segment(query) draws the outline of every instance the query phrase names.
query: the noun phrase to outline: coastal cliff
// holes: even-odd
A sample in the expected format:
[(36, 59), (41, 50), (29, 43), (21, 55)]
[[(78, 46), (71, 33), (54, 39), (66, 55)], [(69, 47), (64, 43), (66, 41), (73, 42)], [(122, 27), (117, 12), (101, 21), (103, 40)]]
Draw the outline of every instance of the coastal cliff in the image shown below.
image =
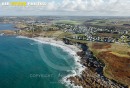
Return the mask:
[(99, 60), (106, 65), (105, 66), (103, 69), (103, 73), (105, 76), (106, 77), (112, 80), (116, 80), (115, 81), (124, 85), (128, 87), (127, 88), (130, 86), (130, 78), (129, 80), (130, 73), (129, 68), (130, 70), (130, 59), (129, 52), (130, 48), (129, 50), (129, 45), (127, 44), (122, 44), (106, 43), (92, 43), (88, 42), (88, 46), (89, 46), (91, 50), (94, 54), (98, 60)]
[[(77, 52), (77, 56), (78, 54), (81, 58), (81, 62), (79, 63), (84, 64), (82, 65), (86, 67), (84, 71), (82, 72), (81, 76), (70, 77), (68, 80), (71, 80), (71, 83), (75, 84), (77, 86), (82, 86), (84, 88), (125, 88), (125, 86), (121, 84), (111, 80), (105, 77), (103, 73), (103, 69), (105, 65), (96, 59), (96, 57), (94, 57), (92, 52), (91, 52), (87, 46), (85, 47), (87, 48), (83, 47), (82, 46), (83, 51), (81, 52)], [(84, 47), (84, 44), (83, 45)]]
[[(110, 56), (106, 53), (103, 53), (103, 51), (107, 50), (112, 47), (110, 44), (100, 44), (96, 43), (90, 44), (88, 42), (87, 46), (85, 43), (81, 43), (79, 42), (73, 43), (72, 41), (66, 40), (68, 41), (64, 40), (63, 40), (65, 44), (71, 44), (75, 45), (83, 50), (81, 51), (83, 52), (77, 52), (77, 55), (81, 57), (80, 62), (82, 65), (86, 67), (85, 69), (80, 76), (77, 76), (68, 78), (71, 82), (72, 83), (76, 85), (81, 86), (84, 88), (129, 88), (126, 86), (125, 85), (127, 85), (128, 85), (129, 81), (129, 79), (126, 80), (128, 81), (124, 83), (120, 79), (123, 79), (121, 78), (114, 78), (117, 76), (113, 76), (111, 79), (110, 76), (111, 75), (113, 75), (113, 73), (108, 76), (109, 75), (106, 75), (106, 70), (108, 70), (107, 72), (111, 72), (111, 70), (106, 69), (106, 66), (111, 66), (110, 65), (110, 64), (105, 63), (107, 59), (107, 57), (109, 57)], [(35, 37), (36, 34), (38, 34), (39, 33), (32, 34), (27, 32), (22, 31), (24, 32), (17, 33), (14, 31), (12, 32), (8, 31), (4, 31), (5, 34), (10, 35), (14, 35), (14, 34), (30, 37)], [(129, 78), (129, 74), (126, 73), (126, 76), (127, 74)], [(129, 52), (127, 52), (127, 55), (129, 55)], [(117, 73), (119, 73), (119, 70), (117, 70)], [(125, 84), (123, 85), (120, 83), (122, 83)], [(117, 64), (117, 66), (121, 66), (119, 65)], [(112, 68), (116, 68), (114, 67), (116, 66), (112, 67)], [(99, 54), (100, 49), (101, 51)], [(36, 35), (38, 36), (40, 35)], [(111, 59), (113, 59), (112, 57)], [(129, 58), (127, 59), (129, 60)], [(127, 62), (129, 63), (129, 61)], [(113, 66), (112, 64), (111, 67), (112, 66)], [(115, 71), (114, 69), (113, 71)], [(121, 69), (120, 71), (122, 71)], [(125, 72), (124, 70), (123, 72)], [(116, 81), (114, 81), (115, 79)], [(119, 81), (117, 81), (118, 79)], [(126, 83), (128, 83), (126, 84), (125, 83)]]

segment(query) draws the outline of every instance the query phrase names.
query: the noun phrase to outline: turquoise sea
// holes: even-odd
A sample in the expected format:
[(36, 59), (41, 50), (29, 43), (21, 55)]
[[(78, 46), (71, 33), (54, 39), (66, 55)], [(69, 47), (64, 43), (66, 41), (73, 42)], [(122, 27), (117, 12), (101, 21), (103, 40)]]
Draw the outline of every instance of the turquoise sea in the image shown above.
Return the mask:
[[(38, 49), (39, 42), (38, 42), (31, 40), (22, 38), (18, 38), (15, 36), (0, 36), (0, 88), (68, 88), (65, 86), (66, 85), (61, 83), (62, 78), (66, 76), (71, 73), (71, 72), (66, 69), (64, 71), (56, 69), (48, 65), (44, 60), (45, 59), (46, 59), (55, 65), (60, 66), (64, 66), (68, 68), (68, 70), (72, 70), (70, 69), (75, 66), (74, 62), (74, 58), (62, 49), (61, 49), (57, 47), (45, 44), (39, 44), (41, 45), (41, 49), (44, 50), (43, 56), (45, 55), (46, 57), (41, 57), (41, 53), (43, 52), (39, 52), (39, 47)], [(54, 50), (52, 50), (52, 48), (55, 48), (56, 52), (54, 54)], [(57, 52), (59, 53), (56, 53)]]

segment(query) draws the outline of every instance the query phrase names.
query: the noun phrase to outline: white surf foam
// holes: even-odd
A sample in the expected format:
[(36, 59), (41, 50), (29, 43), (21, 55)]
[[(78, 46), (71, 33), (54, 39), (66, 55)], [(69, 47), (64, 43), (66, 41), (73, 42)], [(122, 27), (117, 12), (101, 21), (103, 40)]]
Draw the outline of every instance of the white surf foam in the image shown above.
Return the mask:
[(5, 33), (1, 33), (0, 36), (3, 36), (4, 34)]
[(73, 55), (74, 61), (76, 66), (74, 70), (71, 71), (71, 74), (68, 75), (62, 78), (61, 83), (62, 83), (69, 87), (70, 86), (74, 88), (83, 88), (80, 86), (76, 86), (73, 84), (71, 84), (71, 81), (66, 79), (69, 79), (67, 78), (73, 77), (77, 75), (77, 76), (81, 76), (83, 70), (84, 72), (85, 68), (80, 62), (80, 58), (77, 54), (77, 52), (68, 47), (67, 46), (56, 43), (53, 43), (49, 41), (43, 41), (41, 37), (41, 39), (39, 38), (30, 38), (22, 36), (17, 36), (17, 38), (25, 38), (33, 40), (40, 43), (47, 44), (54, 46), (59, 47), (70, 54), (72, 57)]

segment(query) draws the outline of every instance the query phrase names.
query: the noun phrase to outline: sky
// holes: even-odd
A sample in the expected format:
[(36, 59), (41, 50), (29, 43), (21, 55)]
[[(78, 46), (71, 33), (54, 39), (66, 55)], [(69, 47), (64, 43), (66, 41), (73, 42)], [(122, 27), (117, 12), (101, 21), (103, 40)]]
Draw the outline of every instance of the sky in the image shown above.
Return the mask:
[[(129, 16), (130, 14), (130, 0), (0, 0), (0, 12), (0, 16)], [(40, 7), (42, 6), (36, 7), (37, 6), (20, 7), (21, 6), (17, 7), (3, 6), (1, 4), (3, 2), (14, 2), (12, 1), (16, 1), (35, 2), (45, 2), (46, 4), (47, 5)]]

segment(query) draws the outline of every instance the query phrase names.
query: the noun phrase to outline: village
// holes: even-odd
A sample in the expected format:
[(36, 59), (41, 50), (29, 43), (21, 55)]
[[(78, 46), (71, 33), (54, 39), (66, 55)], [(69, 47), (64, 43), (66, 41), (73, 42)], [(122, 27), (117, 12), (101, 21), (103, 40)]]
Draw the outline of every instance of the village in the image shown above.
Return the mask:
[(58, 23), (54, 24), (48, 23), (27, 23), (28, 26), (22, 27), (23, 28), (19, 27), (17, 27), (21, 29), (19, 30), (23, 30), (32, 31), (33, 29), (33, 32), (51, 31), (55, 31), (59, 30), (65, 32), (65, 33), (69, 33), (72, 35), (68, 36), (64, 36), (65, 38), (70, 39), (80, 40), (85, 41), (98, 42), (113, 43), (126, 43), (130, 44), (130, 31), (127, 29), (116, 29), (112, 27), (108, 28), (110, 29), (105, 28), (90, 26), (79, 25), (69, 24)]
[(68, 37), (70, 38), (78, 40), (91, 41), (96, 42), (100, 42), (115, 43), (128, 43), (130, 40), (130, 35), (128, 34), (130, 31), (126, 30), (114, 30), (113, 28), (109, 29), (95, 28), (97, 27), (87, 26), (89, 27), (84, 26), (65, 24), (58, 24), (56, 25), (62, 29), (62, 31), (67, 32), (74, 34), (72, 37)]
[[(2, 31), (1, 36), (5, 34), (6, 35), (13, 35), (11, 34), (17, 35), (31, 37), (31, 38), (36, 37), (42, 37), (55, 38), (56, 42), (58, 40), (62, 40), (65, 44), (70, 45), (74, 45), (81, 49), (82, 50), (81, 52), (77, 52), (77, 55), (81, 57), (81, 64), (86, 67), (81, 76), (82, 77), (77, 76), (68, 78), (76, 85), (83, 86), (84, 86), (84, 88), (93, 86), (97, 87), (97, 86), (109, 88), (111, 87), (116, 88), (127, 88), (127, 84), (125, 85), (119, 83), (118, 81), (114, 81), (110, 79), (104, 75), (104, 68), (106, 65), (106, 63), (102, 63), (100, 60), (101, 57), (97, 57), (102, 53), (106, 53), (101, 50), (104, 49), (105, 51), (109, 50), (104, 47), (106, 47), (113, 51), (115, 55), (119, 55), (117, 53), (121, 54), (118, 56), (122, 55), (120, 49), (116, 51), (112, 47), (119, 45), (123, 46), (124, 48), (128, 46), (125, 45), (128, 44), (130, 45), (130, 33), (129, 29), (123, 28), (116, 28), (111, 26), (107, 27), (103, 27), (91, 25), (78, 24), (64, 23), (55, 23), (52, 21), (24, 21), (22, 22), (18, 22), (15, 24), (15, 28), (16, 28), (15, 32), (9, 31), (3, 32)], [(122, 51), (123, 53), (124, 55), (124, 51)], [(96, 48), (93, 47), (98, 47)]]
[[(62, 31), (66, 33), (70, 33), (72, 35), (70, 36), (65, 36), (66, 38), (71, 39), (86, 41), (98, 42), (115, 43), (126, 43), (130, 44), (130, 34), (129, 25), (127, 24), (123, 24), (121, 25), (125, 27), (115, 27), (119, 24), (115, 24), (117, 22), (116, 21), (110, 22), (116, 26), (109, 25), (110, 26), (106, 26), (104, 25), (103, 27), (101, 26), (90, 25), (89, 23), (83, 23), (79, 24), (71, 23), (60, 22), (60, 20), (56, 22), (54, 21), (58, 19), (59, 18), (52, 19), (54, 18), (50, 19), (52, 18), (47, 18), (45, 17), (42, 21), (42, 18), (38, 17), (40, 18), (37, 18), (38, 21), (26, 19), (22, 20), (22, 22), (18, 20), (20, 19), (16, 18), (17, 20), (15, 21), (11, 21), (16, 24), (15, 27), (19, 30), (16, 30), (16, 32), (20, 32), (21, 30), (25, 30), (29, 32), (31, 32), (33, 31), (34, 33), (39, 32), (41, 33), (43, 31)], [(30, 17), (30, 19), (35, 19), (31, 17)], [(5, 20), (4, 20), (4, 22), (9, 22)], [(102, 19), (101, 21), (103, 21)]]

